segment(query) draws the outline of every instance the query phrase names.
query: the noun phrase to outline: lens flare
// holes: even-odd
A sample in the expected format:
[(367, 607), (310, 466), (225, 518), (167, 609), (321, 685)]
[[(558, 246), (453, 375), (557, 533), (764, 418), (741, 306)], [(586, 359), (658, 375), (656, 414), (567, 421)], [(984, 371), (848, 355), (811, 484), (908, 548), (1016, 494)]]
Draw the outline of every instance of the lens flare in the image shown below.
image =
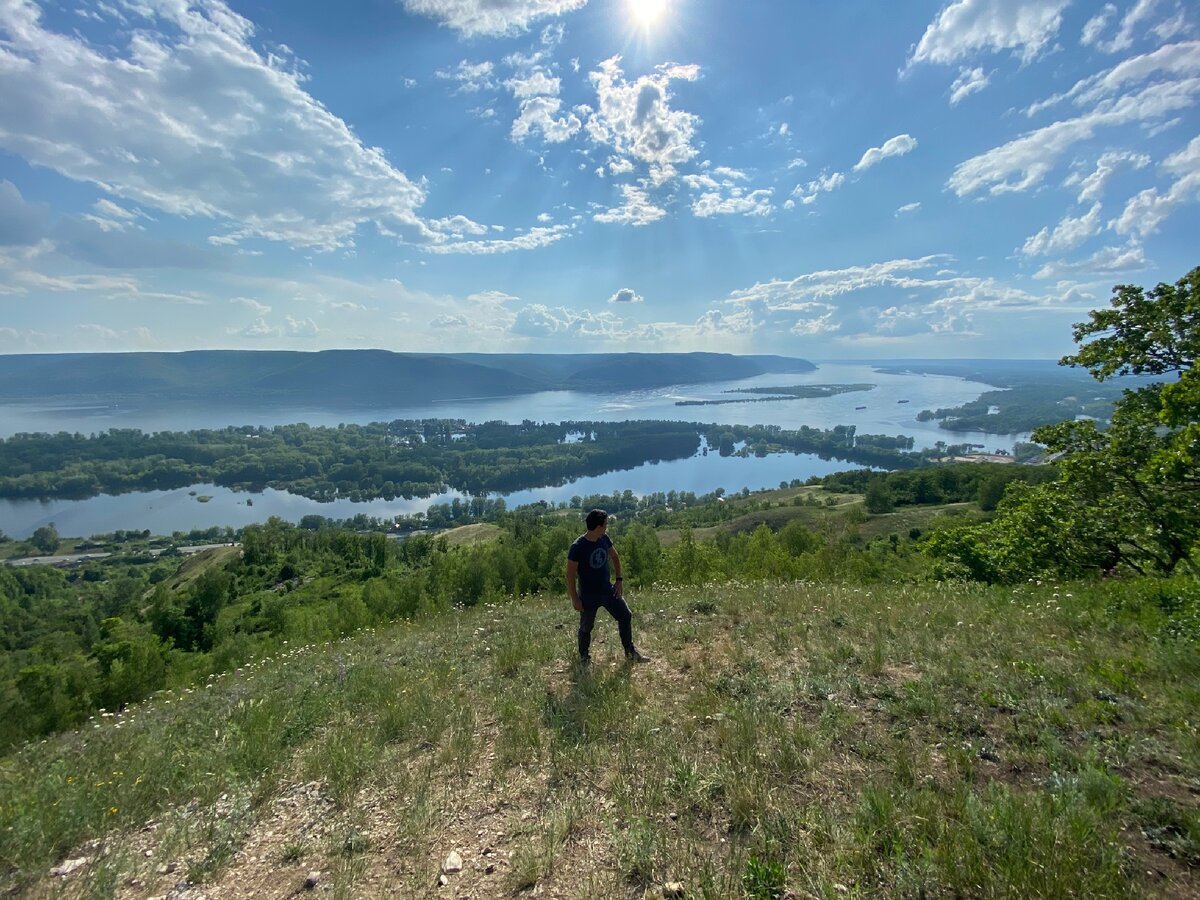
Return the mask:
[(660, 20), (664, 15), (669, 4), (669, 0), (628, 0), (628, 5), (634, 19), (644, 27), (650, 27)]

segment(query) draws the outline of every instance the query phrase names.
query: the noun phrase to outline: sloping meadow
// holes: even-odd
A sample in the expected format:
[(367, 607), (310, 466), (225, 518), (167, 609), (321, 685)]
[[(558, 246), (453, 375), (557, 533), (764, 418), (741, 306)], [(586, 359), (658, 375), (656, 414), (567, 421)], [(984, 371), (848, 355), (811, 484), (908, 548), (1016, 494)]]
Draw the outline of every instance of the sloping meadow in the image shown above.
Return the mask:
[(688, 897), (916, 895), (1013, 896), (1194, 896), (1200, 889), (1200, 675), (1195, 632), (1170, 617), (1178, 584), (1146, 581), (991, 589), (959, 585), (849, 587), (798, 583), (665, 587), (633, 597), (636, 637), (653, 662), (627, 667), (610, 620), (598, 621), (592, 672), (581, 672), (573, 660), (575, 617), (564, 597), (541, 597), (433, 616), (326, 645), (295, 648), (183, 693), (168, 694), (8, 756), (0, 770), (0, 887), (35, 896), (281, 896), (306, 886), (340, 896), (425, 896), (443, 882), (458, 896), (505, 896), (536, 887), (544, 897), (620, 897), (683, 890)]

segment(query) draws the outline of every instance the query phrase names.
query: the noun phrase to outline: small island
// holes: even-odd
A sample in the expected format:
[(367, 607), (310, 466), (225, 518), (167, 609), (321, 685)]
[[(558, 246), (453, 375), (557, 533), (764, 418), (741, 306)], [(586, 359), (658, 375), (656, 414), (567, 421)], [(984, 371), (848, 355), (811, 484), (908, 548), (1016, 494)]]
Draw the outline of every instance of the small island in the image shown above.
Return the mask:
[(704, 406), (740, 403), (770, 402), (787, 400), (824, 398), (843, 393), (873, 390), (877, 385), (866, 383), (856, 384), (823, 384), (733, 389), (722, 392), (728, 394), (762, 394), (767, 396), (749, 398), (700, 400), (682, 400), (674, 402), (676, 406)]

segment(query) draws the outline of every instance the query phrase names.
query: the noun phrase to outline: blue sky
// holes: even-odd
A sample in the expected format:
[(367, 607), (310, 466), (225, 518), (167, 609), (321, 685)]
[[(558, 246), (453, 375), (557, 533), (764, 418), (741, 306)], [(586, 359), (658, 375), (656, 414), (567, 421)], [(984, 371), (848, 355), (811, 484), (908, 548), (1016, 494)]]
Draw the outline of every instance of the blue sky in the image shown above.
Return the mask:
[(1056, 356), (1071, 350), (1070, 325), (1107, 301), (1113, 284), (1174, 281), (1200, 262), (1200, 10), (1184, 0), (981, 0), (817, 3), (713, 0), (247, 0), (113, 0), (89, 4), (0, 0), (0, 352), (367, 347), (414, 351), (523, 351), (712, 350), (839, 358)]

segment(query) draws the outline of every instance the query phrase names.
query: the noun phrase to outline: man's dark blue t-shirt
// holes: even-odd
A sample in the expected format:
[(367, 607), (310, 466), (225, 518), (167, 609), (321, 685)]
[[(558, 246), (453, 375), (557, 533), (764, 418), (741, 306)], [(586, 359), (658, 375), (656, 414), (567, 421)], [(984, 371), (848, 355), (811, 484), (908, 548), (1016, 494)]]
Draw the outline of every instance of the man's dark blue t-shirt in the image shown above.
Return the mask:
[(568, 553), (568, 559), (578, 563), (578, 580), (580, 597), (585, 600), (593, 600), (606, 599), (612, 596), (612, 586), (609, 581), (609, 550), (613, 545), (607, 534), (603, 534), (597, 541), (591, 541), (583, 534), (573, 542)]

